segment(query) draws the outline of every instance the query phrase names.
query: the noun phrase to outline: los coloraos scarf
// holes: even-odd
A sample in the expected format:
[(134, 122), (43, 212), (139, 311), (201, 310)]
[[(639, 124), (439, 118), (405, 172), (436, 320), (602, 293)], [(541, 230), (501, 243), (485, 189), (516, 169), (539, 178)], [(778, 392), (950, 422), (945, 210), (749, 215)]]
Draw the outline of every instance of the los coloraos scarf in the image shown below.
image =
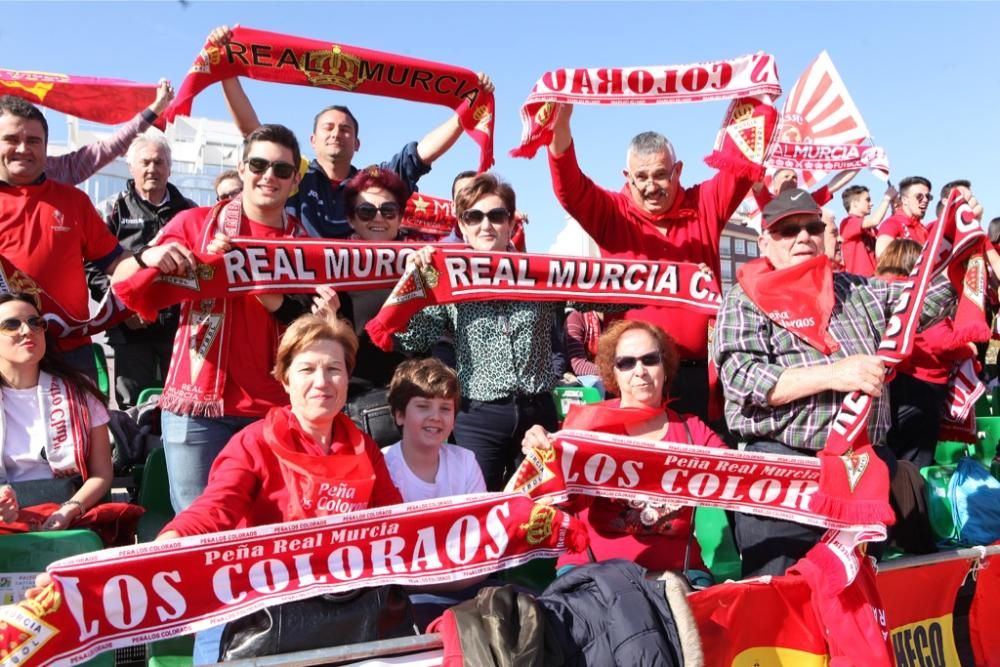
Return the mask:
[(269, 82), (299, 85), (338, 91), (368, 94), (442, 105), (455, 110), (464, 130), (481, 148), (480, 171), (488, 170), (493, 163), (495, 104), (493, 95), (480, 89), (476, 73), (464, 68), (361, 48), (331, 41), (322, 41), (239, 27), (232, 31), (232, 39), (220, 48), (206, 44), (198, 54), (174, 101), (163, 115), (170, 122), (178, 115), (190, 115), (193, 98), (211, 84), (233, 77), (242, 76)]
[(122, 80), (98, 78), (57, 73), (0, 69), (0, 94), (8, 94), (23, 98), (34, 104), (53, 109), (83, 119), (105, 124), (117, 124), (126, 122), (154, 101), (158, 85), (138, 83)]
[[(559, 103), (582, 104), (613, 104), (618, 105), (683, 103), (757, 96), (778, 97), (781, 91), (774, 58), (768, 54), (759, 52), (732, 59), (676, 66), (670, 65), (639, 67), (562, 69), (547, 72), (539, 78), (521, 109), (522, 127), (521, 145), (511, 151), (511, 156), (532, 158), (540, 147), (550, 144), (555, 118), (555, 106)], [(762, 150), (770, 141), (762, 141)]]
[(87, 320), (80, 320), (72, 316), (28, 275), (21, 271), (4, 257), (0, 255), (0, 293), (18, 293), (32, 295), (37, 307), (49, 324), (49, 333), (58, 338), (75, 338), (89, 336), (111, 328), (128, 318), (131, 313), (110, 291), (106, 293), (99, 305), (96, 313)]
[[(40, 418), (46, 427), (43, 452), (54, 476), (69, 476), (79, 474), (86, 480), (88, 474), (86, 464), (90, 446), (91, 417), (85, 394), (62, 379), (40, 370), (36, 391)], [(3, 451), (6, 440), (6, 420), (3, 408), (4, 392), (0, 386), (0, 477), (7, 478), (3, 460)]]
[(421, 270), (411, 267), (395, 287), (376, 317), (368, 322), (366, 329), (374, 343), (385, 350), (391, 349), (393, 333), (404, 330), (413, 314), (430, 305), (486, 300), (612, 302), (642, 305), (678, 305), (713, 314), (717, 311), (721, 299), (712, 276), (701, 271), (697, 265), (685, 263), (593, 259), (589, 258), (478, 251), (444, 248), (432, 254), (431, 265)]
[(537, 505), (521, 494), (482, 494), (444, 498), (291, 522), (100, 551), (60, 560), (47, 567), (53, 581), (38, 597), (0, 608), (0, 667), (65, 664), (120, 647), (138, 645), (223, 624), (269, 606), (320, 595), (386, 584), (417, 586), (455, 581), (513, 567), (535, 558), (552, 558), (567, 550), (580, 551), (586, 546), (586, 532), (576, 519), (552, 507)]

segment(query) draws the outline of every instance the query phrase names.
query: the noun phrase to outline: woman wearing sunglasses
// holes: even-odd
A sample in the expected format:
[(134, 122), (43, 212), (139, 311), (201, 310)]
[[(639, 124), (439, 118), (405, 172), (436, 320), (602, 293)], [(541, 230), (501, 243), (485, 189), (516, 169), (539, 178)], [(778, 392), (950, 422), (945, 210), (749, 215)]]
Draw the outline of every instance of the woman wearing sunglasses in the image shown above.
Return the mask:
[[(60, 360), (45, 338), (46, 323), (30, 295), (0, 293), (0, 482), (7, 484), (81, 475), (84, 481), (81, 487), (44, 521), (43, 530), (63, 530), (99, 502), (111, 487), (113, 471), (105, 398), (89, 379)], [(13, 488), (0, 485), (0, 523), (10, 523), (18, 518), (18, 503)]]
[[(538, 424), (554, 431), (558, 421), (551, 393), (557, 380), (552, 361), (552, 332), (557, 316), (566, 304), (559, 302), (534, 302), (497, 300), (427, 307), (413, 317), (406, 332), (395, 337), (400, 348), (412, 352), (427, 351), (446, 334), (454, 338), (462, 398), (454, 429), (456, 443), (475, 452), (489, 490), (500, 490), (514, 470), (520, 441), (528, 427)], [(515, 194), (511, 187), (490, 174), (480, 174), (458, 191), (455, 202), (460, 231), (471, 249), (479, 251), (511, 251), (512, 220), (516, 209)], [(418, 267), (427, 265), (435, 248), (427, 246), (410, 256), (407, 261)]]
[[(620, 398), (601, 403), (572, 407), (563, 427), (659, 441), (721, 447), (725, 446), (719, 437), (695, 415), (676, 413), (667, 406), (667, 394), (679, 363), (677, 347), (672, 338), (657, 326), (640, 320), (620, 320), (613, 323), (599, 339), (596, 363), (606, 390)], [(588, 529), (591, 550), (582, 554), (564, 554), (558, 562), (560, 569), (594, 560), (621, 558), (631, 560), (650, 570), (705, 570), (697, 542), (692, 539), (693, 509), (666, 504), (632, 503), (624, 501), (576, 496), (570, 502)], [(538, 425), (525, 433), (522, 449), (551, 447), (549, 433)]]

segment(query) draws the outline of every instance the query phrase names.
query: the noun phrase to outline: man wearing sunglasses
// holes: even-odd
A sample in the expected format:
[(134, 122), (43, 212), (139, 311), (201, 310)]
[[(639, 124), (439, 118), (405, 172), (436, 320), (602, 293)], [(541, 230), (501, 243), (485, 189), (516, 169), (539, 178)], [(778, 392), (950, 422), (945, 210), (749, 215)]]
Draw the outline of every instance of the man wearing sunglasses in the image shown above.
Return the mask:
[(913, 176), (902, 179), (899, 186), (899, 205), (894, 214), (884, 220), (879, 228), (875, 251), (877, 259), (892, 241), (897, 238), (910, 239), (922, 244), (926, 242), (929, 235), (927, 228), (922, 221), (933, 199), (930, 181), (922, 176)]
[[(351, 163), (355, 154), (361, 147), (358, 120), (346, 106), (334, 105), (322, 109), (315, 117), (310, 142), (316, 158), (303, 167), (302, 181), (288, 203), (289, 212), (298, 217), (309, 236), (326, 238), (347, 238), (354, 232), (346, 219), (345, 184), (359, 170)], [(418, 142), (409, 142), (395, 156), (377, 166), (396, 172), (411, 192), (417, 192), (417, 181), (431, 170), (431, 165), (455, 144), (463, 132), (458, 115), (453, 114), (448, 120), (428, 133)], [(221, 81), (227, 105), (238, 128), (245, 136), (261, 123), (238, 78)], [(231, 28), (221, 25), (210, 33), (207, 42), (220, 48), (231, 39)], [(484, 91), (492, 93), (495, 87), (487, 75), (479, 73), (479, 83)]]
[[(627, 152), (624, 186), (617, 192), (600, 188), (582, 172), (578, 164), (570, 123), (573, 105), (559, 104), (549, 148), (549, 163), (554, 191), (562, 206), (598, 244), (603, 258), (618, 257), (628, 259), (687, 262), (706, 265), (717, 276), (720, 272), (720, 241), (722, 229), (751, 187), (752, 180), (723, 170), (701, 184), (686, 188), (681, 185), (683, 163), (676, 158), (673, 147), (667, 138), (655, 132), (643, 132), (632, 139)], [(671, 393), (676, 400), (672, 407), (680, 412), (694, 413), (708, 422), (708, 386), (707, 345), (709, 317), (670, 307), (646, 307), (628, 312), (628, 319), (642, 319), (658, 325), (676, 339), (681, 359)]]
[[(737, 283), (725, 295), (712, 343), (712, 352), (725, 393), (725, 411), (729, 429), (751, 451), (813, 457), (826, 443), (835, 417), (846, 394), (857, 390), (874, 397), (868, 434), (880, 457), (887, 451), (884, 440), (890, 424), (889, 388), (884, 384), (885, 368), (877, 353), (881, 335), (903, 286), (843, 272), (834, 272), (825, 251), (825, 227), (820, 210), (808, 191), (793, 188), (780, 194), (763, 210), (763, 228), (759, 240), (762, 257), (744, 265), (737, 274)], [(824, 530), (793, 523), (738, 514), (735, 521), (737, 543), (743, 558), (743, 576), (780, 575), (818, 541)], [(922, 327), (944, 316), (956, 296), (947, 280), (937, 280), (930, 285), (921, 318)]]
[[(166, 224), (180, 212), (195, 207), (195, 203), (185, 197), (169, 180), (172, 162), (170, 145), (162, 134), (155, 132), (140, 135), (134, 139), (125, 156), (131, 177), (121, 193), (101, 203), (100, 208), (108, 227), (125, 249), (132, 253), (140, 252), (153, 241)], [(132, 407), (143, 389), (161, 384), (169, 366), (180, 308), (175, 306), (162, 310), (155, 321), (147, 322), (135, 315), (108, 332), (108, 342), (114, 351), (116, 398), (121, 409)], [(91, 296), (99, 302), (110, 287), (108, 276), (91, 265), (87, 265)]]
[[(90, 261), (102, 272), (110, 274), (129, 255), (110, 232), (84, 192), (45, 176), (48, 130), (46, 119), (38, 108), (23, 99), (4, 95), (0, 99), (0, 253), (58, 303), (68, 316), (84, 321), (89, 319), (89, 301), (84, 263)], [(89, 336), (61, 340), (59, 345), (67, 362), (96, 378), (96, 369)], [(165, 248), (147, 256), (149, 265), (166, 266), (172, 259), (174, 248)]]

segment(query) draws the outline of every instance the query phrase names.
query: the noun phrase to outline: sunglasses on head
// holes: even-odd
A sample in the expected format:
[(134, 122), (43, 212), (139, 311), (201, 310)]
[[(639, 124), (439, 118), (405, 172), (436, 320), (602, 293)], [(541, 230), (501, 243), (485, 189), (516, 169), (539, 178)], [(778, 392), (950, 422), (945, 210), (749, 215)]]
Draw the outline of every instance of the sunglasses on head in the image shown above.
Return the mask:
[(284, 180), (291, 178), (296, 170), (295, 166), (288, 162), (282, 161), (270, 161), (263, 158), (256, 157), (252, 157), (245, 160), (248, 170), (254, 174), (263, 175), (270, 167), (275, 177)]
[(21, 330), (25, 323), (33, 333), (47, 330), (47, 321), (39, 316), (33, 316), (22, 320), (18, 318), (8, 318), (0, 321), (0, 333), (9, 336), (17, 335)]
[(628, 356), (616, 357), (614, 361), (614, 365), (617, 370), (624, 372), (630, 371), (636, 367), (637, 363), (641, 363), (645, 367), (652, 367), (661, 364), (661, 354), (658, 352), (651, 352), (638, 357), (632, 356)]
[(394, 202), (384, 202), (378, 207), (371, 203), (363, 202), (356, 205), (354, 209), (354, 215), (361, 221), (367, 222), (375, 219), (376, 214), (380, 213), (383, 219), (388, 221), (396, 219), (399, 214), (399, 206)]
[(814, 236), (821, 235), (825, 232), (826, 226), (822, 221), (814, 221), (809, 223), (799, 224), (788, 224), (780, 226), (775, 229), (770, 229), (769, 233), (775, 236), (787, 239), (797, 237), (804, 228), (810, 236)]
[(462, 221), (467, 224), (474, 225), (481, 224), (485, 217), (491, 224), (504, 224), (510, 221), (511, 215), (509, 211), (504, 208), (498, 207), (486, 212), (476, 209), (470, 209), (465, 211), (462, 215)]

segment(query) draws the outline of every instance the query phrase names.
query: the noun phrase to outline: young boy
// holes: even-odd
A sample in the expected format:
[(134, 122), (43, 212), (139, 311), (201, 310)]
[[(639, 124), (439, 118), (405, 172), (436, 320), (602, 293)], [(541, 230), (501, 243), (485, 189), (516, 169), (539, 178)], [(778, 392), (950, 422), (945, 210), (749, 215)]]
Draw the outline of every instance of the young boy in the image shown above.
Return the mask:
[(406, 502), (486, 491), (483, 474), (472, 452), (446, 442), (453, 428), (460, 395), (457, 374), (434, 357), (417, 360), (408, 360), (399, 365), (390, 383), (388, 399), (391, 410), (402, 432), (402, 441), (383, 449), (383, 454), (392, 479)]

